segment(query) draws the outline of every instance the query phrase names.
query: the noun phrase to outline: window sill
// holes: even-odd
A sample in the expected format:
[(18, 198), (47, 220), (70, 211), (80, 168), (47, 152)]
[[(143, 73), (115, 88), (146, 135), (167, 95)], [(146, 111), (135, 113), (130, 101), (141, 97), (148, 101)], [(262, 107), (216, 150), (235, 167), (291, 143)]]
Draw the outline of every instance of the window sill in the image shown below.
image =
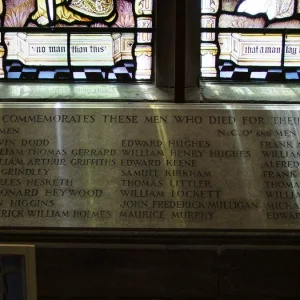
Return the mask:
[(299, 83), (249, 83), (245, 82), (241, 83), (226, 82), (228, 83), (203, 82), (199, 88), (188, 88), (186, 91), (186, 96), (187, 102), (192, 103), (262, 103), (277, 104), (286, 103), (300, 103), (300, 88)]
[(174, 89), (170, 88), (158, 88), (150, 84), (109, 84), (57, 83), (22, 83), (2, 82), (0, 85), (0, 102), (18, 102), (23, 101), (30, 102), (43, 101), (54, 102), (58, 101), (67, 102), (80, 102), (84, 101), (101, 102), (113, 101), (114, 102), (135, 101), (150, 102), (154, 101), (169, 102), (174, 102)]

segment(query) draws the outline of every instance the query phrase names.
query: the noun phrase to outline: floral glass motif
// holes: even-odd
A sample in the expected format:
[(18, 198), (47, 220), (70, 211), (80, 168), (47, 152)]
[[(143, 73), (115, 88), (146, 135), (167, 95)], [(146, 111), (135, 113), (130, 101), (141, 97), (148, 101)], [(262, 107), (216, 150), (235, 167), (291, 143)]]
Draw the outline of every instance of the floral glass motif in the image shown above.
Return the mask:
[(294, 0), (199, 0), (201, 13), (201, 78), (208, 78), (237, 80), (262, 80), (273, 81), (296, 80), (300, 80), (300, 4)]
[(61, 80), (96, 81), (151, 81), (153, 77), (152, 65), (153, 35), (153, 0), (0, 0), (0, 7), (2, 31), (0, 43), (0, 78), (11, 80)]

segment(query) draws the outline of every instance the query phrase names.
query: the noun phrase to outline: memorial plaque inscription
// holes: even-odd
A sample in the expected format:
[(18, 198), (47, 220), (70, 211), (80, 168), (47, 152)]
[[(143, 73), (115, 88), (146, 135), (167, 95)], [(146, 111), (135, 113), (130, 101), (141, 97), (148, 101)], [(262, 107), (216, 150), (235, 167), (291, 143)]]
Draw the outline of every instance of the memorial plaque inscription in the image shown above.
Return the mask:
[(300, 122), (299, 111), (293, 106), (236, 106), (189, 106), (151, 105), (147, 106), (129, 105), (110, 106), (106, 105), (36, 105), (27, 106), (7, 104), (2, 106), (0, 120), (0, 227), (7, 227), (107, 228), (242, 229), (300, 229)]

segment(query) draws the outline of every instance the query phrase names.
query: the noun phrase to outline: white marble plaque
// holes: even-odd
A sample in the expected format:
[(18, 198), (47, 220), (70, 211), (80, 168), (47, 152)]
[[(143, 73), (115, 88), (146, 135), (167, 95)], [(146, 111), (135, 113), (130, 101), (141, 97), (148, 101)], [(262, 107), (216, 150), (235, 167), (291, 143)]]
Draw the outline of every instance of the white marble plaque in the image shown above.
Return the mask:
[(0, 224), (1, 228), (22, 227), (124, 229), (260, 229), (265, 230), (284, 229), (300, 229), (300, 114), (297, 106), (287, 105), (268, 106), (256, 105), (157, 105), (63, 104), (1, 104), (0, 120)]

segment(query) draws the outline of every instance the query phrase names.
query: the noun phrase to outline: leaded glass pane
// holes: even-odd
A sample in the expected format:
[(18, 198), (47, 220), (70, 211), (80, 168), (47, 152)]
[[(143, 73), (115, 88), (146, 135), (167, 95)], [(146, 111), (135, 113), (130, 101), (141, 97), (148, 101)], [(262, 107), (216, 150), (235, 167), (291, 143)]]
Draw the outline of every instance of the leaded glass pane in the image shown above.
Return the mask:
[(14, 80), (45, 80), (108, 81), (127, 82), (140, 80), (149, 81), (153, 79), (152, 64), (153, 40), (153, 0), (17, 0), (2, 0), (2, 22), (3, 26), (1, 42), (0, 78)]
[(299, 22), (300, 11), (299, 4), (294, 0), (219, 0), (200, 0), (201, 18), (201, 78), (208, 78), (237, 80), (263, 80), (272, 81), (299, 80), (300, 66), (300, 20)]

